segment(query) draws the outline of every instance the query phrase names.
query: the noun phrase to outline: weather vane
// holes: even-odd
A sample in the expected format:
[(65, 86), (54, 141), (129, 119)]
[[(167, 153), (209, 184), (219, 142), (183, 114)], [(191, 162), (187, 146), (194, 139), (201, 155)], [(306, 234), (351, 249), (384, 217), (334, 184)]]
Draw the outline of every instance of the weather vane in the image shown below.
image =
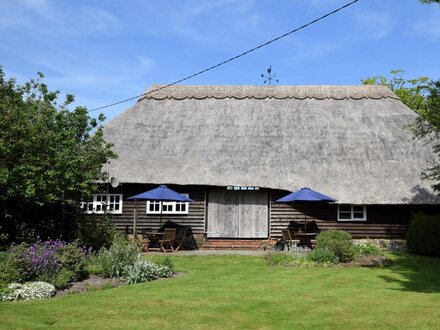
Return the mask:
[(273, 80), (274, 81), (279, 84), (279, 80), (278, 79), (274, 79), (276, 76), (276, 74), (273, 74), (272, 76), (272, 69), (270, 65), (269, 68), (267, 70), (268, 76), (266, 76), (263, 74), (261, 74), (261, 77), (266, 79), (267, 80), (264, 80), (265, 85), (267, 82), (270, 86)]

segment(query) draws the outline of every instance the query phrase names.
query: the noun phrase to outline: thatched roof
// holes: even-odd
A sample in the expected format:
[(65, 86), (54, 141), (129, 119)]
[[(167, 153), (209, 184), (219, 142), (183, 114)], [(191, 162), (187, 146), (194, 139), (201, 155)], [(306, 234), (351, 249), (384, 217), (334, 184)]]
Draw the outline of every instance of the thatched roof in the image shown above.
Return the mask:
[[(226, 186), (253, 186), (293, 191), (305, 185), (333, 197), (340, 202), (374, 204), (419, 204), (440, 202), (430, 188), (431, 182), (421, 180), (421, 171), (429, 166), (433, 156), (432, 147), (414, 139), (408, 126), (414, 123), (416, 114), (405, 106), (393, 92), (382, 86), (172, 86), (150, 94), (140, 100), (132, 107), (105, 125), (105, 138), (114, 143), (119, 157), (108, 166), (111, 175), (126, 183), (157, 183)], [(156, 84), (150, 90), (159, 88)]]

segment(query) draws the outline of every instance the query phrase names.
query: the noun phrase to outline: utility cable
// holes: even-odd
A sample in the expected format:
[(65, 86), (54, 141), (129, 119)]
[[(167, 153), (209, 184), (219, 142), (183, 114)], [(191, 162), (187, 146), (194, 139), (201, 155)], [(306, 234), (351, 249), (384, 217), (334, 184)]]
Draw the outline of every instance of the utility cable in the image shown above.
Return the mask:
[(255, 47), (214, 65), (200, 71), (168, 84), (149, 91), (142, 94), (138, 95), (125, 99), (103, 106), (95, 108), (88, 111), (91, 112), (101, 110), (107, 108), (123, 103), (146, 96), (153, 93), (185, 81), (209, 71), (219, 67), (235, 60), (257, 50), (266, 46), (274, 42), (286, 37), (311, 25), (320, 21), (350, 6), (359, 1), (360, 0), (354, 0), (326, 14), (303, 25), (268, 41)]

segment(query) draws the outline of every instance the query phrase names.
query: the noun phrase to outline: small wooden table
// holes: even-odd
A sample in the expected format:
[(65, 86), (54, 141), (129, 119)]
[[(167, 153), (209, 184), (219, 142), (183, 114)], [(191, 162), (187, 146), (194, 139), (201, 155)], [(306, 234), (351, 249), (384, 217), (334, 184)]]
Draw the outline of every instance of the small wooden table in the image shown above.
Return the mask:
[(318, 234), (319, 233), (300, 232), (295, 232), (293, 233), (294, 239), (300, 240), (301, 243), (305, 243), (306, 245), (310, 245), (313, 247), (316, 242), (313, 242)]

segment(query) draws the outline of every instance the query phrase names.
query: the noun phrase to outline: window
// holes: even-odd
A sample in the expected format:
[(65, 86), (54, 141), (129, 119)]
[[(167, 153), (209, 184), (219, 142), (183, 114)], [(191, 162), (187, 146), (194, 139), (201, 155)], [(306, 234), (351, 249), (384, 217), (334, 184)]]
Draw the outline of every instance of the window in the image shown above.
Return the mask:
[(366, 221), (367, 219), (366, 205), (346, 205), (340, 204), (342, 205), (338, 205), (338, 221)]
[(90, 213), (103, 214), (106, 212), (114, 214), (122, 214), (122, 194), (93, 194), (93, 202), (82, 202), (82, 208), (86, 213)]
[[(155, 201), (147, 201), (146, 206), (146, 213), (149, 214), (160, 214), (161, 212), (161, 204), (162, 206), (162, 214), (188, 214), (189, 204), (188, 202), (165, 202)], [(188, 197), (190, 195), (186, 194), (181, 194)]]

